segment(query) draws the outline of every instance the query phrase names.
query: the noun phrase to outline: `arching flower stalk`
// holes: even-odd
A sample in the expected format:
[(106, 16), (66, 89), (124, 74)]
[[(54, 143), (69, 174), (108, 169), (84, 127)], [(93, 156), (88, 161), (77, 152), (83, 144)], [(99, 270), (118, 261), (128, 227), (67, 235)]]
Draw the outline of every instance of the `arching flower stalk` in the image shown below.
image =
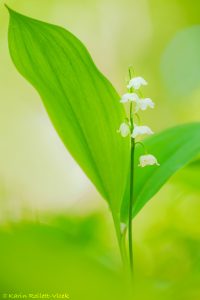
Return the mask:
[[(140, 118), (138, 114), (139, 111), (144, 111), (149, 108), (153, 109), (155, 106), (154, 102), (149, 98), (141, 98), (142, 94), (140, 90), (142, 86), (146, 86), (148, 83), (144, 78), (140, 77), (133, 77), (133, 72), (132, 68), (129, 68), (129, 82), (127, 86), (127, 92), (120, 98), (120, 103), (125, 104), (129, 103), (129, 115), (120, 126), (117, 132), (119, 132), (123, 138), (130, 138), (130, 183), (129, 206), (128, 236), (129, 258), (131, 274), (133, 275), (133, 254), (132, 231), (132, 216), (134, 201), (134, 174), (135, 152), (135, 145), (140, 144), (144, 150), (144, 154), (139, 157), (138, 166), (143, 168), (147, 166), (155, 165), (160, 166), (155, 156), (149, 154), (146, 148), (142, 142), (135, 140), (140, 136), (147, 135), (151, 135), (154, 133), (151, 128), (145, 125), (140, 125)], [(126, 234), (127, 230), (125, 230), (125, 224), (121, 224), (123, 229), (121, 233), (122, 235)], [(139, 120), (139, 124), (135, 123)]]

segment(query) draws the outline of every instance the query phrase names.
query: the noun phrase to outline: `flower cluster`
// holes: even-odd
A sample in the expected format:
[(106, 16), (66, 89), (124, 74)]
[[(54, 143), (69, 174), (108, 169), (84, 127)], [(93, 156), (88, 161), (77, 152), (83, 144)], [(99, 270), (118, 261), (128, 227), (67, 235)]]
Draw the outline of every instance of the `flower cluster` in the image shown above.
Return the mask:
[[(127, 86), (128, 90), (128, 92), (121, 97), (120, 102), (124, 104), (129, 102), (131, 106), (131, 108), (134, 103), (134, 114), (137, 115), (139, 110), (143, 111), (149, 108), (153, 109), (155, 105), (153, 101), (149, 98), (142, 98), (138, 95), (141, 95), (140, 88), (147, 85), (147, 81), (141, 77), (133, 77), (135, 78), (130, 78), (130, 80)], [(133, 119), (132, 112), (132, 107), (130, 110), (130, 115), (131, 121), (127, 118), (120, 126), (118, 130), (122, 137), (126, 137), (129, 136), (133, 139), (137, 138), (138, 136), (145, 135), (152, 135), (154, 132), (148, 126), (144, 125), (132, 124)], [(160, 166), (156, 158), (151, 154), (146, 154), (139, 157), (139, 165), (140, 167), (144, 167), (150, 165), (156, 165)]]

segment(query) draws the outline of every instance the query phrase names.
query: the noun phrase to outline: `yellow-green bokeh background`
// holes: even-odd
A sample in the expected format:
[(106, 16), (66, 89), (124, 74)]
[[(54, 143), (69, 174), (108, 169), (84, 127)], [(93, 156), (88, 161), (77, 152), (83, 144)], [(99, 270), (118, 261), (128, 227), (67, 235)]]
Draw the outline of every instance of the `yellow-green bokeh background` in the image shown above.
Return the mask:
[[(119, 273), (119, 258), (111, 220), (107, 206), (83, 173), (64, 148), (49, 120), (37, 93), (16, 71), (10, 59), (7, 44), (8, 14), (4, 6), (4, 1), (0, 1), (0, 227), (0, 292), (68, 292), (72, 299), (121, 299), (126, 297), (124, 291), (126, 287), (123, 276)], [(150, 97), (156, 102), (156, 109), (142, 114), (142, 120), (156, 131), (182, 123), (200, 121), (200, 2), (195, 0), (25, 0), (9, 0), (5, 2), (14, 9), (30, 16), (66, 27), (82, 40), (92, 55), (96, 64), (115, 86), (119, 93), (124, 93), (128, 66), (132, 63), (136, 73), (148, 80), (149, 85), (145, 90), (145, 95)], [(154, 299), (196, 300), (200, 298), (200, 165), (195, 163), (176, 174), (146, 206), (134, 222), (135, 276), (135, 299)]]

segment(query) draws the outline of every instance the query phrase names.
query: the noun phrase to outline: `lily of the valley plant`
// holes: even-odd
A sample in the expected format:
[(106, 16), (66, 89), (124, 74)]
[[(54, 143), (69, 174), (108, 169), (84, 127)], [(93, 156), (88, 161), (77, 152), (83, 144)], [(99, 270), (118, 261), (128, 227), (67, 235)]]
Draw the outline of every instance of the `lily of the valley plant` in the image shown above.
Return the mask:
[[(42, 100), (48, 114), (54, 126), (65, 146), (95, 186), (98, 191), (107, 202), (110, 208), (122, 257), (124, 257), (124, 237), (128, 226), (128, 234), (130, 266), (133, 271), (132, 242), (132, 220), (173, 174), (188, 163), (200, 153), (200, 123), (193, 123), (174, 127), (154, 135), (152, 129), (145, 124), (140, 124), (140, 113), (154, 108), (154, 102), (149, 98), (144, 98), (141, 91), (148, 83), (141, 77), (134, 77), (130, 68), (129, 73), (129, 82), (127, 86), (127, 93), (120, 98), (114, 87), (97, 68), (84, 45), (70, 32), (60, 27), (33, 19), (18, 13), (8, 8), (10, 15), (10, 20), (8, 38), (10, 54), (17, 69), (37, 90)], [(127, 118), (123, 104), (129, 105), (129, 114)], [(75, 187), (79, 187), (78, 181)], [(117, 128), (120, 134), (116, 133)], [(139, 139), (145, 137), (143, 141)]]
[[(154, 133), (149, 126), (134, 123), (135, 119), (140, 121), (142, 119), (138, 116), (139, 110), (143, 111), (149, 108), (154, 108), (155, 104), (150, 98), (142, 98), (142, 94), (141, 90), (142, 86), (147, 86), (147, 81), (141, 77), (132, 77), (132, 68), (129, 68), (129, 82), (127, 86), (128, 92), (121, 97), (120, 103), (126, 104), (127, 102), (129, 105), (129, 116), (125, 118), (124, 122), (120, 126), (118, 131), (123, 138), (129, 138), (130, 142), (130, 188), (129, 219), (128, 223), (129, 223), (128, 229), (129, 233), (129, 256), (131, 272), (133, 273), (133, 256), (132, 233), (132, 215), (134, 200), (134, 169), (135, 157), (134, 159), (136, 145), (141, 145), (145, 153), (139, 157), (138, 167), (145, 167), (154, 165), (161, 166), (158, 162), (156, 157), (152, 154), (148, 153), (146, 148), (142, 142), (137, 140), (138, 137), (145, 135), (151, 135)], [(126, 225), (123, 223), (121, 223), (121, 231), (122, 235), (126, 233), (125, 229)]]

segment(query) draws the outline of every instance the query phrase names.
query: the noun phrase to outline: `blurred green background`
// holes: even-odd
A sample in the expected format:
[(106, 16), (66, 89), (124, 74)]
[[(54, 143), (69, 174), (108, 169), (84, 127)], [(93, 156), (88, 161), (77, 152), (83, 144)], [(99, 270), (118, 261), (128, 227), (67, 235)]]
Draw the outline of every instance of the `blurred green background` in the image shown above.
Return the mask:
[[(8, 14), (4, 6), (4, 1), (0, 1), (0, 293), (61, 292), (69, 293), (71, 299), (128, 299), (126, 281), (120, 270), (120, 261), (111, 218), (107, 206), (83, 173), (64, 148), (49, 120), (37, 93), (16, 71), (10, 59), (7, 44)], [(200, 121), (200, 2), (196, 0), (56, 0), (8, 0), (5, 2), (14, 9), (30, 16), (66, 27), (82, 40), (92, 55), (96, 64), (115, 86), (119, 93), (124, 93), (128, 66), (132, 64), (137, 75), (143, 76), (149, 83), (144, 95), (151, 97), (156, 103), (156, 109), (142, 115), (142, 120), (156, 131), (182, 123)], [(200, 162), (196, 161), (179, 172), (170, 181), (146, 206), (134, 221), (135, 281), (135, 300), (155, 299), (196, 300), (200, 298)]]

